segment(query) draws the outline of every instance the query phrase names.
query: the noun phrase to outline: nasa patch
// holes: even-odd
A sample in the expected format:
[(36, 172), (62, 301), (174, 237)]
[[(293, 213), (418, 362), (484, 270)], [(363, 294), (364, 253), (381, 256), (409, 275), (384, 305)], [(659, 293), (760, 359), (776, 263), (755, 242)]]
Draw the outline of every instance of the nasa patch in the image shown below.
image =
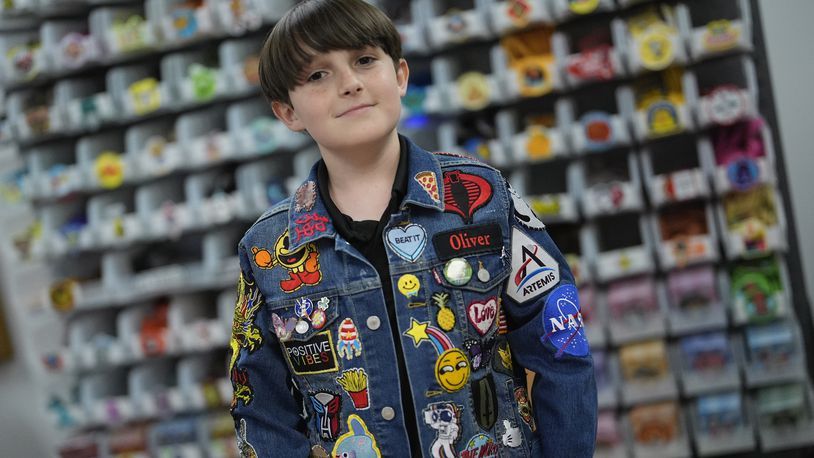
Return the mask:
[(573, 284), (564, 284), (553, 290), (546, 300), (543, 318), (543, 327), (546, 333), (541, 338), (542, 342), (550, 341), (558, 350), (555, 357), (559, 357), (564, 353), (576, 356), (585, 356), (589, 354), (589, 347), (584, 330), (577, 289)]
[(526, 202), (509, 184), (507, 187), (513, 202), (515, 219), (524, 227), (534, 230), (541, 230), (545, 229), (545, 225), (540, 221)]
[(516, 227), (512, 230), (511, 251), (511, 274), (507, 282), (506, 292), (509, 297), (519, 303), (524, 303), (541, 295), (555, 286), (560, 280), (559, 264), (535, 241)]

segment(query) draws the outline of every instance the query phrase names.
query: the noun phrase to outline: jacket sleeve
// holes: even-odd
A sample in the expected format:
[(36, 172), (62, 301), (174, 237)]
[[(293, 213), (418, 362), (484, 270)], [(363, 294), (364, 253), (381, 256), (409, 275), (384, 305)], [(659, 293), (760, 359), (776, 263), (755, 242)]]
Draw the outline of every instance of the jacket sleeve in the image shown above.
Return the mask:
[(534, 380), (531, 389), (532, 404), (538, 428), (536, 433), (541, 441), (542, 457), (593, 457), (596, 436), (597, 396), (592, 357), (585, 337), (574, 278), (563, 256), (540, 222), (526, 203), (509, 186), (511, 246), (509, 250), (511, 270), (502, 299), (509, 331), (508, 337), (514, 357), (521, 366), (534, 373)]
[(230, 410), (235, 422), (240, 457), (265, 456), (277, 456), (283, 451), (285, 456), (305, 457), (309, 456), (309, 442), (305, 433), (306, 425), (301, 414), (304, 408), (301, 397), (295, 388), (275, 334), (267, 331), (271, 322), (268, 308), (255, 280), (245, 246), (242, 241), (238, 248), (241, 271), (238, 281), (238, 295), (235, 308), (229, 355), (229, 372), (233, 390), (233, 395)]

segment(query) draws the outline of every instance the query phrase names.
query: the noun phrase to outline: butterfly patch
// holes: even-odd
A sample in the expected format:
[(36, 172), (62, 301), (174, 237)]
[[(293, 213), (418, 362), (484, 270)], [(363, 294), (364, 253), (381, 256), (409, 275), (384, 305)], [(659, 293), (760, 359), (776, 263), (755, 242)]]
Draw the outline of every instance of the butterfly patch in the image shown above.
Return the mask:
[(468, 355), (473, 371), (476, 371), (488, 365), (491, 357), (495, 341), (494, 338), (482, 339), (484, 340), (468, 339), (464, 341), (463, 346)]

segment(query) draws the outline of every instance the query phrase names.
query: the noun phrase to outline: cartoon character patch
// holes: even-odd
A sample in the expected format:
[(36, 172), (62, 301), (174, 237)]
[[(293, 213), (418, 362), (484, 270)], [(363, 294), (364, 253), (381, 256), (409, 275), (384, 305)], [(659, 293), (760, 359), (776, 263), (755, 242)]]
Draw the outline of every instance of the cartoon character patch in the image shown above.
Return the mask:
[(502, 422), (504, 431), (501, 435), (501, 440), (503, 445), (507, 447), (514, 448), (519, 447), (522, 443), (522, 434), (519, 428), (514, 423), (504, 419)]
[(438, 458), (456, 457), (454, 444), (458, 441), (460, 434), (460, 417), (461, 407), (451, 402), (440, 402), (429, 404), (423, 411), (424, 423), (437, 432), (437, 435), (431, 446), (431, 457)]
[(362, 351), (362, 345), (359, 337), (357, 328), (351, 318), (345, 318), (341, 323), (338, 332), (338, 345), (337, 352), (339, 356), (351, 360), (356, 356), (360, 356)]
[(419, 322), (412, 317), (410, 328), (402, 334), (413, 339), (413, 343), (416, 348), (424, 341), (429, 341), (434, 347), (439, 356), (436, 362), (435, 370), (436, 380), (443, 389), (449, 392), (456, 392), (463, 389), (469, 379), (471, 367), (464, 353), (459, 348), (454, 348), (448, 336), (439, 329), (429, 325), (429, 322)]
[(332, 451), (332, 457), (378, 458), (381, 458), (381, 453), (376, 443), (375, 437), (371, 434), (363, 420), (358, 415), (352, 414), (347, 419), (348, 432), (339, 437)]
[(560, 280), (559, 266), (552, 256), (547, 253), (543, 247), (515, 226), (512, 230), (511, 274), (507, 282), (506, 292), (509, 297), (519, 303), (523, 303), (541, 295), (555, 286)]
[(360, 410), (365, 410), (369, 408), (369, 401), (368, 378), (366, 371), (361, 368), (353, 368), (342, 372), (340, 376), (336, 378), (337, 383), (343, 388), (350, 397), (355, 409)]
[[(290, 242), (288, 229), (276, 240), (274, 247), (274, 257), (271, 258), (271, 267), (278, 265), (289, 271), (289, 278), (280, 281), (281, 290), (286, 293), (291, 293), (296, 291), (304, 285), (313, 286), (319, 284), (322, 279), (322, 274), (319, 262), (319, 252), (315, 243), (310, 242), (296, 250), (289, 251)], [(257, 259), (257, 253), (254, 258)]]
[(332, 441), (336, 440), (339, 434), (340, 426), (341, 400), (341, 396), (335, 393), (324, 391), (319, 391), (309, 395), (315, 413), (314, 418), (316, 430), (323, 441)]
[(492, 196), (492, 187), (487, 180), (480, 176), (463, 172), (459, 170), (451, 170), (443, 174), (445, 212), (457, 214), (463, 219), (464, 223), (468, 224), (472, 223), (474, 213), (489, 202)]
[(438, 185), (435, 173), (431, 171), (424, 171), (416, 174), (414, 178), (421, 186), (427, 193), (433, 201), (440, 203), (440, 198), (438, 190)]
[(571, 284), (564, 284), (557, 288), (547, 297), (543, 317), (543, 326), (546, 331), (545, 335), (540, 338), (542, 342), (550, 341), (557, 349), (556, 357), (560, 357), (564, 353), (576, 356), (586, 356), (589, 352), (589, 346), (585, 334), (582, 315), (580, 309), (577, 288)]
[(230, 372), (233, 370), (240, 350), (246, 348), (251, 353), (261, 346), (263, 342), (263, 337), (261, 331), (254, 323), (256, 313), (262, 302), (262, 297), (259, 290), (253, 282), (247, 281), (241, 272), (238, 283), (238, 298), (235, 306), (230, 344), (231, 350), (229, 368)]

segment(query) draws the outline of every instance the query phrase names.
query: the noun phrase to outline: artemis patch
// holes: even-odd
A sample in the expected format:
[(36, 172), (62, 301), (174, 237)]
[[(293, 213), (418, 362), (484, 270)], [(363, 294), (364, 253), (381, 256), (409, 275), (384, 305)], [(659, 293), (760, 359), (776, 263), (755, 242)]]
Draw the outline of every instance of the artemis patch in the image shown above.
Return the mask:
[(507, 282), (506, 291), (509, 297), (519, 303), (524, 303), (541, 295), (555, 286), (560, 280), (559, 266), (555, 260), (535, 241), (515, 226), (512, 230), (511, 248), (512, 252), (511, 259), (511, 274)]

